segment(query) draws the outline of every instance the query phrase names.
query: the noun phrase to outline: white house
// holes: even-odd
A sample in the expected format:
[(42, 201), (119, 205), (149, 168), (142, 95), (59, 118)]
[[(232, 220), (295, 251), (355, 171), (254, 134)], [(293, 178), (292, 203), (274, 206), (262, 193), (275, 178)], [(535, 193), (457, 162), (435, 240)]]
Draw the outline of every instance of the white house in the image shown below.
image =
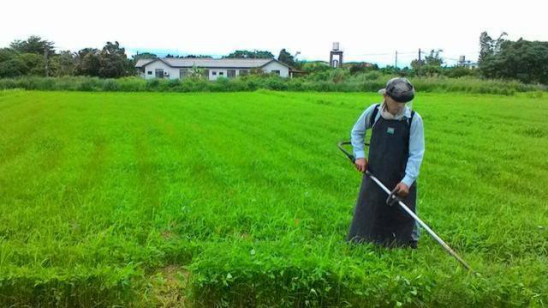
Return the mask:
[(232, 78), (241, 75), (247, 74), (253, 69), (261, 69), (263, 72), (277, 74), (282, 77), (286, 78), (291, 76), (291, 68), (287, 65), (275, 59), (236, 59), (182, 58), (159, 58), (157, 59), (139, 59), (135, 66), (142, 78), (149, 79), (157, 78), (182, 79), (194, 68), (199, 68), (204, 70), (204, 74), (210, 80), (215, 80), (220, 77)]

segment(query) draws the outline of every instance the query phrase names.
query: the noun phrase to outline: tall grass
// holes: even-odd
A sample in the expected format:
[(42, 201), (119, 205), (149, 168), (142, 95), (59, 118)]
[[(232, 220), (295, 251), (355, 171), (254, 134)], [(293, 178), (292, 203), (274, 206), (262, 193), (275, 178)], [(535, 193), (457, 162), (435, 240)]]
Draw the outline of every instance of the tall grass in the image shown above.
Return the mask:
[(0, 306), (80, 307), (129, 306), (143, 307), (191, 304), (197, 307), (329, 307), (394, 306), (511, 307), (544, 306), (548, 301), (548, 200), (546, 169), (548, 98), (522, 94), (516, 96), (420, 93), (413, 106), (424, 119), (426, 131), (426, 154), (419, 181), (418, 214), (469, 262), (480, 276), (466, 272), (424, 233), (418, 250), (389, 250), (367, 245), (355, 247), (344, 244), (361, 177), (336, 148), (337, 141), (348, 139), (349, 131), (364, 108), (380, 99), (377, 93), (307, 93), (260, 91), (249, 93), (109, 93), (20, 91), (0, 91)]
[[(54, 78), (26, 77), (15, 79), (0, 79), (0, 89), (17, 89), (51, 91), (129, 92), (233, 92), (254, 91), (258, 89), (263, 89), (280, 91), (351, 92), (374, 92), (385, 86), (387, 80), (392, 77), (375, 72), (356, 75), (343, 74), (337, 75), (337, 71), (331, 74), (320, 78), (316, 77), (285, 79), (273, 76), (267, 77), (254, 76), (232, 79), (221, 78), (214, 82), (203, 80), (145, 80), (140, 78), (104, 79), (85, 77), (68, 77)], [(540, 85), (529, 85), (514, 81), (485, 80), (469, 77), (457, 78), (431, 77), (429, 78), (415, 78), (411, 79), (417, 90), (423, 92), (460, 92), (486, 94), (512, 95), (517, 92), (546, 91), (548, 87)]]

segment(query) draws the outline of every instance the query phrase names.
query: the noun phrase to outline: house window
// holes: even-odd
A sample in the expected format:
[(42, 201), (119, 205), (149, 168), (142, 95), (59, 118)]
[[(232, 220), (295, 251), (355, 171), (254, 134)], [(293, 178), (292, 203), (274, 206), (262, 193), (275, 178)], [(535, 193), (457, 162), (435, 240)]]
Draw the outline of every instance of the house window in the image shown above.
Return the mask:
[(280, 74), (280, 70), (272, 70), (271, 73), (279, 76)]
[(219, 76), (223, 76), (224, 74), (224, 72), (219, 72)]
[(239, 75), (241, 76), (248, 75), (249, 73), (249, 71), (247, 70), (239, 70)]
[(212, 71), (212, 75), (215, 76), (217, 75), (217, 72), (216, 71)]
[(162, 69), (155, 69), (155, 77), (158, 78), (163, 78), (164, 76), (164, 70)]
[(152, 71), (148, 71), (148, 75), (152, 75)]
[(236, 75), (236, 70), (228, 70), (227, 73), (227, 77), (230, 78), (234, 78)]

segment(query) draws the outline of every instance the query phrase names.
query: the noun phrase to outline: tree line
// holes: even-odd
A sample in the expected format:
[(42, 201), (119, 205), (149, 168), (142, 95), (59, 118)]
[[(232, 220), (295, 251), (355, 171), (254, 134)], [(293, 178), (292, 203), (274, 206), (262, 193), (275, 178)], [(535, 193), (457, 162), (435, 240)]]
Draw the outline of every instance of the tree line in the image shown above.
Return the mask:
[[(448, 67), (443, 58), (443, 50), (439, 49), (427, 52), (423, 58), (411, 61), (410, 67), (400, 68), (389, 66), (382, 68), (375, 64), (363, 62), (346, 62), (343, 69), (352, 75), (376, 71), (381, 73), (414, 77), (419, 76), (442, 76), (453, 77), (474, 76), (491, 79), (518, 80), (525, 83), (535, 83), (548, 84), (548, 42), (520, 40), (512, 41), (507, 39), (507, 34), (503, 33), (497, 38), (492, 38), (486, 31), (480, 34), (480, 53), (478, 61), (478, 69), (471, 69), (465, 65)], [(159, 57), (155, 54), (147, 52), (128, 57), (124, 48), (117, 42), (107, 42), (101, 49), (93, 48), (85, 48), (76, 52), (55, 50), (55, 43), (34, 35), (25, 40), (15, 40), (6, 48), (0, 48), (0, 78), (10, 78), (24, 76), (43, 76), (52, 77), (75, 76), (87, 76), (105, 78), (118, 78), (137, 74), (134, 66), (139, 59), (154, 59)], [(324, 74), (328, 71), (335, 70), (324, 61), (299, 61), (287, 49), (282, 49), (276, 59), (302, 72), (313, 79), (318, 75)], [(236, 50), (222, 58), (240, 58), (247, 59), (276, 58), (270, 51), (254, 50)], [(181, 56), (168, 54), (166, 58), (213, 58), (207, 55), (191, 55)]]
[(483, 32), (480, 37), (480, 44), (479, 67), (482, 74), (485, 78), (506, 79), (515, 79), (527, 83), (535, 83), (548, 84), (548, 42), (536, 41), (529, 41), (521, 38), (516, 41), (506, 40), (507, 34), (503, 33), (496, 39), (489, 36), (487, 32)]
[[(101, 49), (93, 48), (85, 48), (73, 53), (67, 50), (57, 52), (54, 43), (38, 36), (31, 36), (25, 40), (15, 40), (6, 48), (0, 48), (0, 78), (10, 78), (24, 76), (39, 76), (52, 77), (75, 76), (87, 76), (105, 78), (118, 78), (137, 74), (134, 65), (140, 59), (154, 59), (159, 57), (155, 54), (147, 52), (128, 57), (125, 48), (120, 46), (119, 42), (107, 42)], [(223, 58), (247, 58), (251, 59), (264, 58), (274, 58), (273, 54), (268, 51), (252, 50), (237, 50)], [(278, 58), (292, 67), (296, 64), (292, 55), (283, 49)], [(213, 58), (206, 55), (197, 55), (177, 56), (169, 54), (166, 58)]]
[(36, 76), (58, 77), (79, 75), (86, 76), (94, 76), (104, 78), (117, 78), (127, 76), (133, 74), (133, 63), (127, 56), (124, 48), (122, 48), (118, 42), (107, 42), (102, 49), (90, 48), (86, 48), (82, 49), (77, 52), (65, 51), (56, 52), (54, 43), (37, 36), (31, 36), (26, 40), (16, 40), (11, 43), (9, 47), (0, 49), (0, 77), (16, 77), (29, 75)]

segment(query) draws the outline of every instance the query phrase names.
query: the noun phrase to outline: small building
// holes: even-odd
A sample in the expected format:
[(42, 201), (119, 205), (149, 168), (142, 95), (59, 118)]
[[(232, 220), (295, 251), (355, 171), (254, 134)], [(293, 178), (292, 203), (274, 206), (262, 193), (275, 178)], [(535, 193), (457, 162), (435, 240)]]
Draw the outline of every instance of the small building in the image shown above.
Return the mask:
[(156, 59), (139, 59), (135, 66), (142, 78), (149, 79), (157, 78), (176, 79), (183, 79), (191, 73), (196, 68), (201, 70), (206, 78), (213, 81), (220, 77), (233, 78), (240, 75), (249, 74), (251, 70), (261, 69), (264, 73), (276, 74), (283, 78), (292, 77), (292, 69), (287, 65), (273, 58), (265, 59), (239, 59), (227, 58), (223, 59), (177, 58), (158, 58)]

